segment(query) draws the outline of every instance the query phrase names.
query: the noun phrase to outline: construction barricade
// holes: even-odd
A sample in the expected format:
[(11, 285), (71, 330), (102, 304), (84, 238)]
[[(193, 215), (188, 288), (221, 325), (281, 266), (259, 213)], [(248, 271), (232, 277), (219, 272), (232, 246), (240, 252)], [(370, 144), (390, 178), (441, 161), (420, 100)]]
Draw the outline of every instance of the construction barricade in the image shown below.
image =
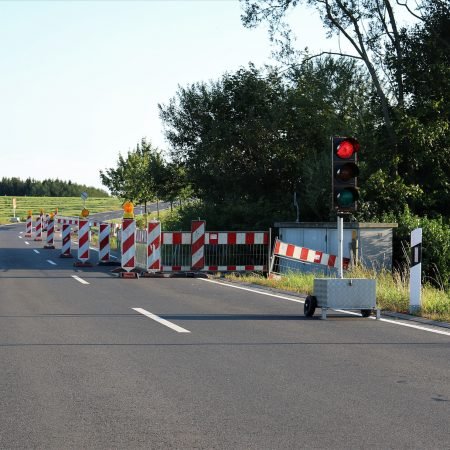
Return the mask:
[(50, 217), (47, 222), (47, 230), (46, 245), (44, 245), (44, 249), (55, 249), (54, 242), (54, 221), (53, 217)]
[(74, 266), (79, 267), (92, 267), (92, 263), (89, 262), (90, 250), (89, 246), (90, 244), (90, 225), (89, 220), (80, 218), (78, 221), (78, 250), (77, 254), (78, 260), (74, 264)]
[[(204, 221), (193, 221), (191, 232), (161, 232), (159, 223), (150, 225), (148, 229), (136, 232), (136, 266), (145, 272), (158, 272), (158, 265), (162, 273), (199, 272), (267, 272), (269, 256), (269, 232), (205, 232), (206, 225)], [(158, 233), (160, 236), (160, 247), (156, 245)], [(149, 237), (149, 230), (153, 230), (153, 237)], [(150, 261), (154, 264), (152, 268)]]
[(41, 213), (40, 215), (38, 215), (36, 220), (35, 235), (34, 241), (42, 241), (42, 222), (43, 218)]
[(26, 224), (26, 228), (25, 237), (32, 237), (32, 215), (31, 211), (29, 211), (27, 217)]
[[(307, 248), (286, 243), (276, 239), (273, 248), (273, 253), (271, 259), (269, 274), (281, 274), (291, 272), (307, 271), (322, 272), (329, 272), (333, 270), (337, 270), (338, 264), (337, 256), (320, 251), (312, 250)], [(350, 263), (350, 258), (343, 258), (343, 269), (347, 270)]]
[(63, 258), (72, 258), (71, 249), (71, 225), (67, 224), (62, 224), (62, 245), (60, 257)]
[(118, 275), (123, 278), (138, 278), (138, 271), (134, 270), (136, 266), (136, 222), (134, 218), (123, 218), (122, 222), (121, 243), (121, 270)]

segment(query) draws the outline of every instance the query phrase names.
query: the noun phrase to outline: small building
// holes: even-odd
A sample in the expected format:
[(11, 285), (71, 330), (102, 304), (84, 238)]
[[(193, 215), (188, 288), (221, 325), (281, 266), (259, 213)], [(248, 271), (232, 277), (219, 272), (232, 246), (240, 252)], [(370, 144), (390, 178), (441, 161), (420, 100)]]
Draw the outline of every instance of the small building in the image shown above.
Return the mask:
[[(397, 223), (369, 223), (345, 222), (343, 233), (343, 257), (350, 258), (352, 263), (360, 263), (365, 267), (377, 270), (386, 269), (391, 271), (393, 259), (393, 229), (397, 227)], [(338, 254), (337, 222), (279, 222), (274, 224), (275, 228), (274, 233), (283, 242), (334, 255)], [(323, 269), (306, 264), (302, 264), (302, 271), (323, 271)]]

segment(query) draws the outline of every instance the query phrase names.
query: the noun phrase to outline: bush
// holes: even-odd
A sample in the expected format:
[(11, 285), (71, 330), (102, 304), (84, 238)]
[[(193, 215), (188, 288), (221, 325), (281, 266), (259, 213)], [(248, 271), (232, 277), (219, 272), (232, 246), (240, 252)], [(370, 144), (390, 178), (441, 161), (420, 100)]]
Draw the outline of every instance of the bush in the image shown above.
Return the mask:
[(396, 265), (401, 266), (405, 264), (409, 265), (410, 251), (410, 234), (413, 229), (418, 228), (422, 228), (422, 234), (423, 238), (422, 247), (422, 265), (424, 277), (424, 281), (442, 289), (450, 290), (450, 224), (441, 216), (432, 219), (425, 217), (421, 218), (412, 214), (407, 207), (399, 217), (393, 218), (387, 218), (387, 220), (393, 220), (398, 222), (398, 228), (394, 234), (394, 252)]

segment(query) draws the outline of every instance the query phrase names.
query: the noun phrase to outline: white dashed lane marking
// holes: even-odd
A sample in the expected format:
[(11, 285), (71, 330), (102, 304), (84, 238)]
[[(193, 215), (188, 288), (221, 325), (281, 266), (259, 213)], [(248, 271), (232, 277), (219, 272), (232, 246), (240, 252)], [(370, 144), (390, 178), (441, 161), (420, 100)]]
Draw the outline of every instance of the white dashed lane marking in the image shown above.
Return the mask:
[(190, 333), (190, 331), (183, 328), (152, 313), (142, 308), (131, 308), (134, 310), (139, 313), (144, 315), (149, 318), (169, 328), (170, 328), (179, 333)]
[(89, 285), (90, 283), (83, 279), (75, 275), (71, 275), (72, 279), (73, 278), (77, 281), (82, 284)]

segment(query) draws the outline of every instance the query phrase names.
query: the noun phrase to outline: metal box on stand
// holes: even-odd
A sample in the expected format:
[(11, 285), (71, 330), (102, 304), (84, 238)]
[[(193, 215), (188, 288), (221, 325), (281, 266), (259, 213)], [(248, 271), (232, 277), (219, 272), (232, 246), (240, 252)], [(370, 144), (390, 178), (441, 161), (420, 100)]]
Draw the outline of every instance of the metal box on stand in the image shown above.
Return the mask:
[[(322, 308), (322, 319), (326, 318), (327, 309), (350, 310), (360, 310), (363, 317), (368, 317), (376, 308), (376, 279), (346, 278), (316, 278), (314, 281), (314, 291), (312, 296), (308, 296), (305, 301), (305, 316), (312, 316), (316, 307)], [(379, 318), (379, 310), (376, 310), (377, 314), (377, 318)]]

